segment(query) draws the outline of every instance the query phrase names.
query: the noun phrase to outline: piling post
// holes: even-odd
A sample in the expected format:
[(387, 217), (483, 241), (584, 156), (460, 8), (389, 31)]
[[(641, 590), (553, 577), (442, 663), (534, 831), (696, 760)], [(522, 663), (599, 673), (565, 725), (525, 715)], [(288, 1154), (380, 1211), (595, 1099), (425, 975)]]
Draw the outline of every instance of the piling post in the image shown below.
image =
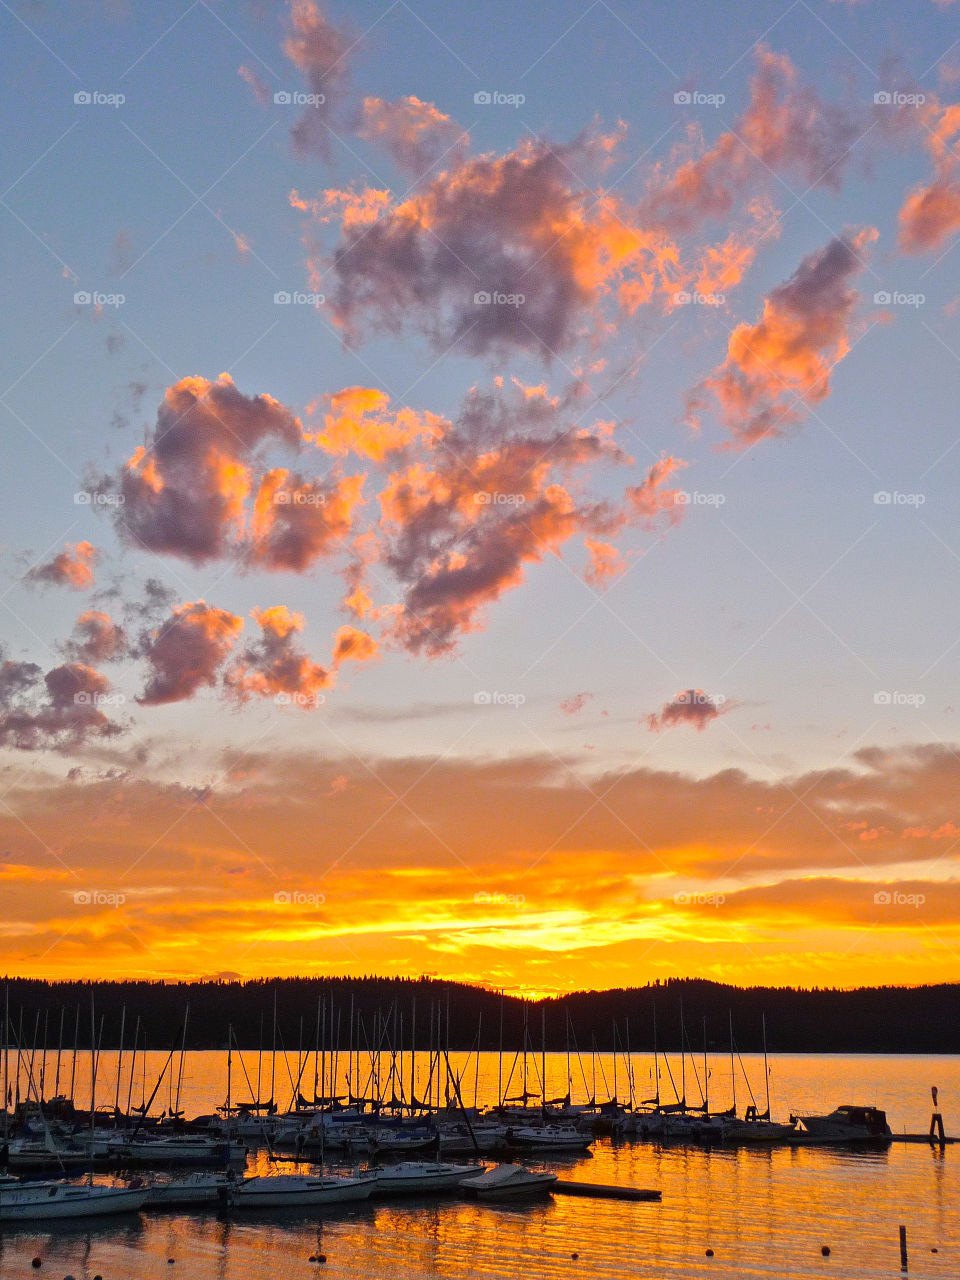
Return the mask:
[(930, 1123), (929, 1138), (931, 1146), (939, 1145), (942, 1149), (945, 1145), (945, 1134), (942, 1116), (938, 1108), (938, 1087), (932, 1086), (931, 1091), (934, 1108)]
[(908, 1268), (907, 1234), (905, 1225), (900, 1225), (899, 1230), (900, 1255), (902, 1272), (907, 1272)]

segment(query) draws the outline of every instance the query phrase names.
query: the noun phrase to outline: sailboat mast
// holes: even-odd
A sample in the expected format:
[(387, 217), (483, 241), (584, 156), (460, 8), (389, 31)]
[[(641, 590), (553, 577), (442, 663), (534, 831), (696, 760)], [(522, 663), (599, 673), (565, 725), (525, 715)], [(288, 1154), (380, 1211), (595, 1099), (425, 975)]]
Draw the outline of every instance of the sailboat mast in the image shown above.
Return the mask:
[(59, 1097), (62, 1052), (65, 1010), (65, 1006), (61, 1005), (58, 1044), (55, 1075), (55, 1095)]
[(734, 1114), (736, 1110), (736, 1079), (734, 1049), (733, 1023), (732, 1020), (732, 1010), (728, 1010), (729, 1022), (730, 1046), (731, 1080)]
[(767, 1046), (765, 1012), (762, 1016), (762, 1027), (763, 1049), (766, 1101), (766, 1108), (767, 1118), (770, 1119), (770, 1088)]
[(117, 1067), (115, 1089), (115, 1102), (114, 1106), (115, 1118), (115, 1124), (119, 1113), (119, 1102), (125, 1028), (125, 1021), (126, 1007), (124, 1003), (122, 1007), (121, 1024), (119, 1042)]
[(498, 1059), (498, 1094), (497, 1105), (502, 1107), (503, 1099), (503, 1084), (502, 1080), (503, 1058), (503, 1042), (504, 998), (503, 990), (501, 991), (499, 1017), (499, 1036)]

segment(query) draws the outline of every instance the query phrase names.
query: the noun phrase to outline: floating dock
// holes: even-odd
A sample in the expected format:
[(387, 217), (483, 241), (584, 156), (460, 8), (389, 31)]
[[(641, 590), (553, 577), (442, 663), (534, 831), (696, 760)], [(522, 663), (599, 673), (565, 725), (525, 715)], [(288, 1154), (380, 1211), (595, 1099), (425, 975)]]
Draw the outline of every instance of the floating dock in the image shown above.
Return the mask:
[(555, 1194), (613, 1200), (659, 1202), (663, 1195), (659, 1190), (589, 1183), (579, 1181), (559, 1180), (548, 1188)]

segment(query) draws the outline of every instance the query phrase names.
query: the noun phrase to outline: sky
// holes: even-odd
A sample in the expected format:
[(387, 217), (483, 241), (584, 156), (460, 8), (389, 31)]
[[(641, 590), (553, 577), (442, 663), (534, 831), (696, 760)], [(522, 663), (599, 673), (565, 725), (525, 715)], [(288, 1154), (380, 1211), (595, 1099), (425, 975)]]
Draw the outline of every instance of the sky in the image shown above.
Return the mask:
[(802, 0), (715, 5), (696, 0), (353, 4), (14, 0), (0, 10), (7, 73), (0, 83), (0, 257), (6, 281), (0, 372), (4, 444), (0, 602), (0, 969), (33, 976), (436, 975), (534, 994), (691, 975), (747, 984), (850, 985), (960, 980), (960, 735), (956, 389), (960, 351), (960, 5), (952, 0)]

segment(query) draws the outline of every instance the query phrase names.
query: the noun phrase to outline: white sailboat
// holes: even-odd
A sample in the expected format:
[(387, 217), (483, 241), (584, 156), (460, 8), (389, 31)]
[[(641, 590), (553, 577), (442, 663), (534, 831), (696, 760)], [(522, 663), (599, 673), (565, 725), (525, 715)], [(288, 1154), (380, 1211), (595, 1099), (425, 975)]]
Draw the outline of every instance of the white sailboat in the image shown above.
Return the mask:
[(419, 1161), (405, 1161), (376, 1171), (377, 1184), (375, 1193), (387, 1195), (435, 1192), (455, 1189), (466, 1178), (477, 1175), (481, 1171), (476, 1165), (458, 1165), (450, 1163)]
[(367, 1200), (376, 1188), (378, 1179), (375, 1173), (354, 1176), (315, 1176), (292, 1174), (265, 1175), (248, 1178), (238, 1184), (234, 1194), (234, 1204), (241, 1209), (312, 1207), (318, 1205)]
[(29, 1220), (38, 1221), (95, 1216), (138, 1211), (144, 1204), (148, 1195), (148, 1188), (119, 1187), (85, 1183), (81, 1185), (55, 1181), (44, 1182), (20, 1183), (14, 1186), (7, 1182), (0, 1184), (0, 1222), (25, 1221)]
[(210, 1205), (218, 1203), (224, 1195), (228, 1195), (233, 1185), (232, 1181), (225, 1173), (211, 1172), (197, 1172), (153, 1183), (149, 1186), (145, 1207), (149, 1209), (162, 1209), (185, 1206)]
[(526, 1126), (508, 1130), (507, 1139), (510, 1144), (528, 1149), (562, 1151), (584, 1151), (592, 1146), (592, 1138), (573, 1127), (569, 1126)]

